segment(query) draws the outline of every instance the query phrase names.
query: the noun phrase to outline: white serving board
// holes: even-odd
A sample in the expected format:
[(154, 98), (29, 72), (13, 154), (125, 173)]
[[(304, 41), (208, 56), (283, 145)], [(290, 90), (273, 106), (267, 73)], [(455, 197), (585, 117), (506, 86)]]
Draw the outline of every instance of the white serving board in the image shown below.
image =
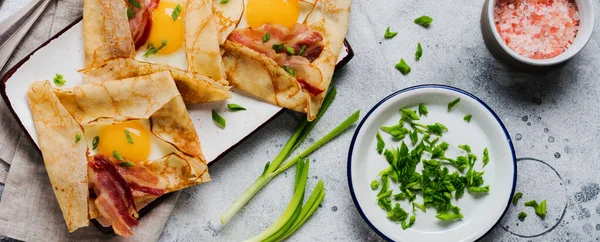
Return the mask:
[[(7, 105), (12, 109), (24, 128), (36, 145), (38, 145), (37, 136), (28, 103), (26, 93), (31, 82), (38, 80), (52, 80), (56, 73), (62, 74), (67, 82), (63, 87), (71, 87), (83, 84), (82, 74), (76, 71), (84, 68), (83, 34), (82, 21), (78, 22), (57, 37), (33, 53), (21, 66), (17, 66), (15, 71), (5, 82), (5, 90)], [(240, 90), (232, 89), (232, 98), (226, 101), (202, 104), (191, 105), (187, 107), (196, 129), (206, 158), (209, 164), (214, 161), (227, 151), (281, 112), (282, 108), (259, 100), (244, 94)], [(211, 117), (211, 110), (217, 110), (227, 121), (226, 129), (222, 129), (215, 125)], [(241, 105), (247, 109), (246, 111), (232, 112), (227, 111), (226, 106), (229, 102)], [(346, 46), (346, 51), (342, 51), (339, 60), (352, 57), (350, 50)], [(7, 73), (11, 74), (12, 70)]]

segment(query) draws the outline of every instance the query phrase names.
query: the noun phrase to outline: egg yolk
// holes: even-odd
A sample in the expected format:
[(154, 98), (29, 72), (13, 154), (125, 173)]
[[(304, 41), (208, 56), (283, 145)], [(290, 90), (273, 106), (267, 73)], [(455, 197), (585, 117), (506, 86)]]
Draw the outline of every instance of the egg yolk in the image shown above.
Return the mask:
[(113, 152), (116, 152), (122, 156), (126, 161), (139, 162), (147, 160), (150, 153), (150, 137), (149, 130), (139, 121), (128, 121), (114, 124), (104, 127), (99, 133), (99, 140), (98, 147), (100, 153), (110, 157), (114, 157)]
[(250, 27), (254, 28), (258, 28), (264, 24), (268, 23), (271, 24), (279, 24), (291, 28), (297, 23), (300, 12), (300, 6), (298, 0), (248, 0), (246, 7), (246, 19)]
[[(167, 54), (172, 53), (180, 49), (183, 43), (184, 31), (184, 26), (183, 22), (185, 5), (174, 2), (168, 1), (160, 1), (157, 7), (152, 14), (152, 23), (150, 33), (148, 39), (148, 44), (151, 44), (158, 49), (165, 40), (166, 44), (156, 53), (163, 54)], [(177, 7), (179, 5), (181, 10), (179, 15), (175, 21), (173, 18), (173, 12)]]

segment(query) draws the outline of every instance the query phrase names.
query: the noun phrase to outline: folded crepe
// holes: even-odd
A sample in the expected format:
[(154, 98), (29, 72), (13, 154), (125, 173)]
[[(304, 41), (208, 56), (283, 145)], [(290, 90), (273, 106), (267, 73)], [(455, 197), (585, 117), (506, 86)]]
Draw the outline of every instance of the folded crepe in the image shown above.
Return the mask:
[(103, 226), (112, 226), (116, 234), (126, 236), (133, 235), (131, 227), (137, 225), (137, 211), (161, 195), (210, 180), (205, 159), (195, 130), (182, 98), (169, 71), (165, 71), (148, 75), (125, 79), (91, 83), (65, 89), (53, 88), (48, 81), (37, 81), (31, 84), (28, 94), (28, 98), (46, 168), (56, 197), (70, 232), (89, 224), (89, 219), (97, 219)]
[(297, 24), (290, 26), (268, 23), (258, 27), (248, 27), (247, 19), (250, 14), (245, 7), (250, 0), (242, 1), (235, 1), (225, 4), (213, 4), (214, 15), (219, 27), (219, 39), (223, 52), (223, 60), (228, 80), (232, 86), (246, 91), (271, 103), (297, 111), (306, 113), (308, 120), (313, 120), (320, 108), (330, 83), (347, 30), (351, 0), (334, 0), (300, 1), (300, 12)]
[[(198, 89), (208, 83), (210, 87), (227, 91), (223, 86), (227, 86), (218, 40), (219, 33), (216, 22), (212, 17), (212, 2), (208, 0), (141, 0), (135, 1), (113, 0), (88, 0), (84, 1), (83, 18), (85, 62), (86, 69), (99, 67), (99, 71), (85, 73), (83, 82), (102, 79), (106, 74), (101, 71), (119, 71), (119, 69), (107, 69), (106, 66), (119, 67), (116, 63), (108, 63), (119, 59), (129, 58), (137, 60), (141, 65), (148, 66), (147, 70), (159, 71), (167, 70), (181, 74), (174, 77), (185, 101), (195, 103), (202, 99), (190, 95), (204, 91)], [(112, 74), (121, 77), (133, 77), (120, 74)], [(228, 94), (219, 98), (229, 98)], [(186, 79), (179, 78), (186, 75)], [(149, 63), (163, 64), (158, 65)]]

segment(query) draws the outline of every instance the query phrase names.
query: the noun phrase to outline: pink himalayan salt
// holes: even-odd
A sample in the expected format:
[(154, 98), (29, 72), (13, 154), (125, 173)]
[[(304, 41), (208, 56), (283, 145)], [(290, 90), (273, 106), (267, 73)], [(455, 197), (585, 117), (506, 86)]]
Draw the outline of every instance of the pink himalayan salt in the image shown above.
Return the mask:
[(573, 0), (499, 0), (494, 10), (494, 16), (496, 28), (501, 37), (512, 50), (523, 56), (535, 59), (545, 59), (554, 57), (564, 52), (573, 42), (577, 34), (579, 27), (579, 15), (577, 7)]

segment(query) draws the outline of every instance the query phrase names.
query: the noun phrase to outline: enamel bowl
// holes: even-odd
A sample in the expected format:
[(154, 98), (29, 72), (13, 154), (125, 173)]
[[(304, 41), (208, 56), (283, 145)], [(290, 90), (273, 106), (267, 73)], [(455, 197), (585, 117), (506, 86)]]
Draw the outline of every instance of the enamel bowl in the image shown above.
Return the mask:
[[(482, 237), (498, 222), (508, 208), (513, 194), (516, 181), (516, 161), (514, 149), (508, 132), (497, 115), (481, 100), (465, 91), (453, 87), (438, 85), (422, 85), (404, 89), (394, 93), (377, 103), (367, 114), (357, 127), (349, 150), (347, 172), (351, 195), (358, 211), (364, 220), (374, 231), (387, 240), (400, 241), (473, 241)], [(386, 212), (379, 207), (376, 200), (378, 190), (371, 190), (370, 183), (376, 178), (378, 173), (389, 166), (385, 158), (376, 151), (376, 134), (381, 126), (397, 125), (400, 115), (399, 108), (410, 108), (414, 110), (421, 103), (426, 104), (430, 114), (421, 117), (420, 123), (427, 124), (438, 122), (447, 126), (449, 131), (444, 134), (440, 140), (451, 144), (445, 155), (449, 157), (463, 155), (457, 146), (461, 144), (469, 144), (474, 154), (479, 157), (474, 166), (477, 171), (485, 171), (483, 184), (491, 187), (488, 195), (473, 195), (466, 191), (463, 197), (457, 201), (453, 197), (452, 204), (462, 208), (463, 219), (451, 222), (442, 221), (435, 218), (436, 212), (434, 208), (428, 208), (426, 214), (417, 209), (415, 225), (404, 231), (400, 224), (387, 219)], [(380, 131), (387, 148), (400, 146), (400, 142), (392, 140), (390, 134)], [(481, 159), (484, 148), (488, 148), (490, 161), (483, 169)], [(448, 103), (460, 97), (460, 101), (449, 113), (447, 110)], [(401, 206), (412, 216), (412, 209), (407, 201), (400, 201)], [(390, 181), (390, 187), (394, 189), (394, 195), (399, 191), (397, 184)], [(467, 122), (462, 119), (467, 114), (472, 114), (471, 122)], [(416, 202), (422, 203), (422, 196), (418, 193)], [(416, 168), (420, 174), (422, 167), (420, 163)], [(407, 136), (404, 141), (410, 146), (410, 140)], [(450, 172), (456, 170), (450, 167)]]

